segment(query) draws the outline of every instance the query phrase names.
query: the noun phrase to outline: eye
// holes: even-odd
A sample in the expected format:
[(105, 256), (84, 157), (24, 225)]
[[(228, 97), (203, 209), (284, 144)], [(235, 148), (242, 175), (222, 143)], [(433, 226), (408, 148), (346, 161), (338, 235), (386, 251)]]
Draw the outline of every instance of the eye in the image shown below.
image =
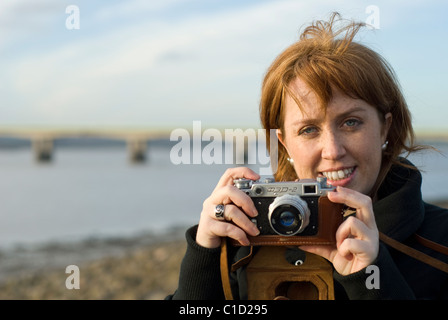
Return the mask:
[(350, 128), (353, 128), (358, 126), (362, 124), (362, 122), (360, 120), (356, 119), (349, 119), (344, 122), (344, 125)]
[(318, 129), (316, 127), (312, 126), (309, 126), (302, 128), (298, 133), (299, 136), (303, 135), (305, 136), (309, 136), (314, 134), (318, 132)]

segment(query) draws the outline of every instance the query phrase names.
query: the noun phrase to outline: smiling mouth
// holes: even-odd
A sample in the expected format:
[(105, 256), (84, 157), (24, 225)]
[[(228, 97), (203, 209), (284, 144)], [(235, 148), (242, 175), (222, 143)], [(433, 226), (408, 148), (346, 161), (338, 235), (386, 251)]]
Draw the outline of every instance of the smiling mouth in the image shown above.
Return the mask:
[(332, 181), (336, 181), (346, 179), (351, 176), (356, 167), (350, 167), (352, 168), (348, 168), (332, 171), (322, 172), (321, 174), (329, 180)]

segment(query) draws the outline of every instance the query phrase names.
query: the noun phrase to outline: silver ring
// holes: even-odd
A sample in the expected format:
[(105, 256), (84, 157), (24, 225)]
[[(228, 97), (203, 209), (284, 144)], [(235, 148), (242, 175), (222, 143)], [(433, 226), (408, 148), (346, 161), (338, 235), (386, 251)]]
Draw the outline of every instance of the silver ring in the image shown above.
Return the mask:
[(222, 204), (218, 204), (215, 208), (214, 213), (215, 213), (215, 217), (219, 220), (225, 220), (224, 214), (225, 208), (226, 207)]

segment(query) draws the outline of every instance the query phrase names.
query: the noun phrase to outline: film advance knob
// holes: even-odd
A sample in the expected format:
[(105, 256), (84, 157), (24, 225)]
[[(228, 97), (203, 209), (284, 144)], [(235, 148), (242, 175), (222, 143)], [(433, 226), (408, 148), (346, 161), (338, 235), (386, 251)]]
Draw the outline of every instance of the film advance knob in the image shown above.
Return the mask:
[(242, 189), (250, 189), (252, 180), (243, 178), (239, 179), (234, 180), (234, 184), (237, 188)]
[(271, 183), (275, 182), (275, 179), (273, 178), (265, 178), (264, 181), (264, 183), (268, 184), (266, 183)]

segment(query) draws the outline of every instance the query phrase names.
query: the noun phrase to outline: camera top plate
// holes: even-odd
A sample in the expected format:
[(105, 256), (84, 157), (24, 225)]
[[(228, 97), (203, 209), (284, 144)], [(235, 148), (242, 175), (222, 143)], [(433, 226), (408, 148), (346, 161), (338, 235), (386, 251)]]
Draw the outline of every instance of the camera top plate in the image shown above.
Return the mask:
[(335, 190), (336, 188), (328, 184), (326, 177), (318, 177), (316, 180), (312, 179), (303, 179), (299, 181), (273, 182), (273, 179), (268, 178), (263, 182), (257, 181), (253, 181), (249, 179), (238, 179), (234, 180), (234, 185), (239, 189), (243, 191), (251, 197), (277, 197), (285, 194), (298, 195), (302, 197), (311, 196), (323, 196), (330, 192)]

